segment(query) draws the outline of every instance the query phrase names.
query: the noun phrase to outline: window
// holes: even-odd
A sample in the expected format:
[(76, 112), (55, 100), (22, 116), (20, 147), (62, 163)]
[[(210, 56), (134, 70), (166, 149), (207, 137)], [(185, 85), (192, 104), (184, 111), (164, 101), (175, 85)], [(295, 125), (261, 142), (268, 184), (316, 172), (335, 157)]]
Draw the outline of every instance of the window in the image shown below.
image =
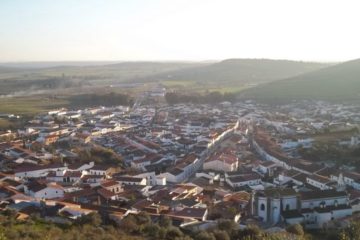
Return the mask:
[(265, 210), (265, 204), (262, 203), (260, 206), (260, 210), (263, 211)]
[(285, 210), (288, 210), (286, 211), (290, 210), (290, 205), (288, 204), (286, 204)]

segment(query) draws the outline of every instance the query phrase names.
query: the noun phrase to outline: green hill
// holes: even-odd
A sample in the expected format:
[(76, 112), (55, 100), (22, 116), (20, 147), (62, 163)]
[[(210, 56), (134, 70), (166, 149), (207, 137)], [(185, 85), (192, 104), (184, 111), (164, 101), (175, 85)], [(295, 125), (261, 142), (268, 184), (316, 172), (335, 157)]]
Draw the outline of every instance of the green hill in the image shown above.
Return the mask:
[(200, 83), (211, 83), (227, 85), (236, 84), (257, 84), (291, 77), (316, 70), (326, 66), (326, 64), (306, 62), (302, 62), (282, 60), (256, 59), (229, 59), (223, 61), (203, 66), (199, 66), (167, 72), (160, 74), (156, 74), (147, 78), (147, 80), (186, 81), (190, 81)]
[(245, 90), (241, 95), (242, 98), (247, 98), (270, 101), (285, 101), (295, 99), (309, 99), (322, 100), (345, 101), (360, 100), (360, 59), (339, 64), (291, 78), (257, 86), (253, 88)]

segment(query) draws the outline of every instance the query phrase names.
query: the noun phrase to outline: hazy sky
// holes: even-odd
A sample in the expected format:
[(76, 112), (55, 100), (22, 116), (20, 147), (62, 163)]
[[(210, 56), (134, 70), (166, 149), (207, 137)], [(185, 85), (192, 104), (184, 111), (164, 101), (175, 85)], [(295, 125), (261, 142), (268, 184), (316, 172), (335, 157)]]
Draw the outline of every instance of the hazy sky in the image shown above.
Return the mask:
[(264, 58), (333, 61), (345, 60), (360, 58), (360, 1), (333, 0), (182, 0), (0, 0), (0, 61), (40, 61), (87, 60), (208, 60), (232, 58)]

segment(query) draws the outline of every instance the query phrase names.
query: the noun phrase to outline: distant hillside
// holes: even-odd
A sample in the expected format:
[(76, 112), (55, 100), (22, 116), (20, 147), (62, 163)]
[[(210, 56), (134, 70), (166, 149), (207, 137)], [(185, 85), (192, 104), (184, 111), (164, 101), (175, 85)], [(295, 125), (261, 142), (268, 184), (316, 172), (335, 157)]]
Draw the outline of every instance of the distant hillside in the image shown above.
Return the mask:
[(317, 70), (326, 66), (325, 64), (317, 63), (280, 60), (258, 59), (230, 59), (204, 66), (200, 66), (184, 69), (177, 70), (151, 76), (147, 78), (147, 80), (190, 81), (202, 83), (236, 84), (254, 84), (272, 81), (291, 77), (305, 73)]
[(187, 87), (192, 89), (195, 84), (200, 90), (206, 86), (226, 87), (234, 89), (254, 84), (258, 84), (291, 77), (305, 73), (317, 70), (326, 66), (325, 64), (279, 60), (255, 59), (230, 59), (215, 63), (205, 62), (122, 62), (102, 65), (102, 62), (90, 62), (86, 65), (82, 62), (59, 62), (21, 63), (0, 65), (0, 95), (7, 95), (17, 91), (22, 91), (30, 89), (37, 90), (49, 90), (66, 87), (68, 88), (86, 86), (107, 86), (118, 83), (127, 82), (155, 82), (162, 81), (173, 82), (180, 81), (188, 83), (193, 87)]
[[(0, 79), (12, 79), (17, 78), (18, 80), (22, 79), (42, 79), (48, 77), (62, 77), (62, 75), (79, 78), (94, 79), (115, 78), (120, 81), (143, 77), (164, 72), (202, 65), (201, 63), (181, 62), (125, 62), (113, 64), (103, 64), (93, 65), (95, 62), (89, 62), (89, 65), (78, 65), (81, 63), (75, 63), (71, 65), (72, 62), (58, 62), (59, 65), (53, 65), (56, 63), (40, 63), (36, 64), (26, 63), (10, 64), (0, 65)], [(9, 72), (14, 74), (10, 75), (9, 76)], [(6, 71), (2, 71), (2, 69), (6, 69)], [(45, 66), (47, 67), (40, 67)]]
[(34, 62), (8, 62), (0, 63), (1, 66), (9, 67), (14, 68), (18, 68), (31, 69), (31, 68), (35, 69), (39, 69), (55, 67), (62, 66), (87, 66), (106, 65), (120, 63), (120, 61), (48, 61), (40, 62), (42, 61), (38, 61)]
[[(204, 63), (178, 62), (126, 62), (103, 65), (92, 65), (80, 66), (81, 63), (74, 63), (74, 66), (67, 62), (59, 62), (60, 65), (53, 65), (56, 63), (40, 63), (34, 64), (30, 63), (6, 64), (3, 67), (0, 63), (0, 95), (8, 95), (18, 91), (33, 90), (49, 90), (66, 87), (83, 86), (107, 86), (113, 84), (129, 81), (135, 81), (136, 79), (143, 78), (147, 76), (197, 66), (204, 65)], [(42, 68), (41, 66), (51, 66)], [(91, 64), (96, 64), (92, 62)]]
[(360, 99), (360, 59), (359, 59), (332, 66), (291, 78), (262, 85), (247, 90), (242, 93), (241, 97), (262, 100), (284, 101), (294, 99), (311, 99), (345, 101), (350, 100), (356, 100)]
[(0, 76), (1, 74), (14, 73), (19, 72), (24, 70), (25, 69), (20, 69), (12, 67), (4, 66), (0, 66)]

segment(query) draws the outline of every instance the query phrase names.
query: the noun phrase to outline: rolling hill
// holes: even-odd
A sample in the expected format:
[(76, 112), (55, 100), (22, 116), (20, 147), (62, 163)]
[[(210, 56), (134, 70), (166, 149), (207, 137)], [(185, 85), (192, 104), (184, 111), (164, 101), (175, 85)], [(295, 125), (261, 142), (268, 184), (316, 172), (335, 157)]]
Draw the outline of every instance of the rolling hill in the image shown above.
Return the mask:
[[(82, 63), (90, 65), (80, 65), (80, 63), (75, 63), (71, 66), (72, 62), (68, 63), (64, 62), (58, 62), (59, 65), (53, 65), (56, 63), (37, 63), (0, 64), (0, 79), (27, 78), (31, 78), (34, 80), (50, 77), (61, 77), (63, 73), (68, 76), (80, 78), (94, 79), (115, 78), (121, 81), (127, 80), (140, 77), (151, 75), (195, 66), (204, 65), (200, 63), (184, 62), (124, 62), (112, 64), (88, 63)], [(14, 75), (9, 75), (8, 73), (12, 73)]]
[(247, 98), (270, 101), (285, 101), (295, 99), (308, 99), (342, 101), (360, 100), (360, 59), (351, 61), (345, 62), (315, 71), (290, 78), (266, 84), (261, 85), (248, 89), (241, 93), (241, 98)]
[[(56, 88), (65, 85), (72, 86), (73, 84), (78, 85), (79, 81), (84, 86), (88, 85), (95, 86), (107, 86), (111, 84), (129, 81), (134, 81), (139, 78), (143, 78), (147, 76), (180, 69), (184, 69), (196, 66), (204, 65), (204, 63), (180, 62), (126, 62), (101, 65), (92, 65), (93, 63), (87, 63), (91, 65), (79, 65), (82, 63), (74, 63), (76, 65), (71, 65), (72, 63), (68, 63), (58, 62), (62, 65), (53, 65), (56, 63), (28, 63), (8, 64), (0, 65), (0, 95), (7, 95), (17, 91), (22, 91), (30, 89), (34, 89), (38, 90)], [(61, 82), (67, 82), (63, 85)]]
[(124, 62), (107, 64), (103, 65), (99, 62), (89, 63), (88, 64), (80, 62), (70, 63), (63, 62), (51, 63), (26, 63), (8, 64), (0, 67), (0, 94), (10, 94), (16, 91), (22, 91), (28, 89), (42, 90), (55, 89), (65, 85), (71, 87), (79, 85), (106, 86), (113, 84), (125, 82), (161, 82), (165, 81), (173, 83), (180, 82), (184, 83), (186, 90), (194, 90), (194, 85), (196, 85), (198, 90), (211, 86), (216, 90), (221, 87), (230, 88), (234, 90), (254, 85), (291, 77), (314, 71), (326, 67), (326, 64), (280, 60), (258, 59), (229, 59), (219, 62)]
[(162, 73), (147, 77), (146, 80), (150, 81), (154, 80), (179, 81), (190, 81), (200, 83), (210, 83), (231, 85), (232, 84), (257, 84), (291, 77), (320, 69), (328, 65), (325, 64), (306, 62), (289, 61), (285, 60), (255, 59), (229, 59), (223, 61), (203, 66), (199, 66)]

